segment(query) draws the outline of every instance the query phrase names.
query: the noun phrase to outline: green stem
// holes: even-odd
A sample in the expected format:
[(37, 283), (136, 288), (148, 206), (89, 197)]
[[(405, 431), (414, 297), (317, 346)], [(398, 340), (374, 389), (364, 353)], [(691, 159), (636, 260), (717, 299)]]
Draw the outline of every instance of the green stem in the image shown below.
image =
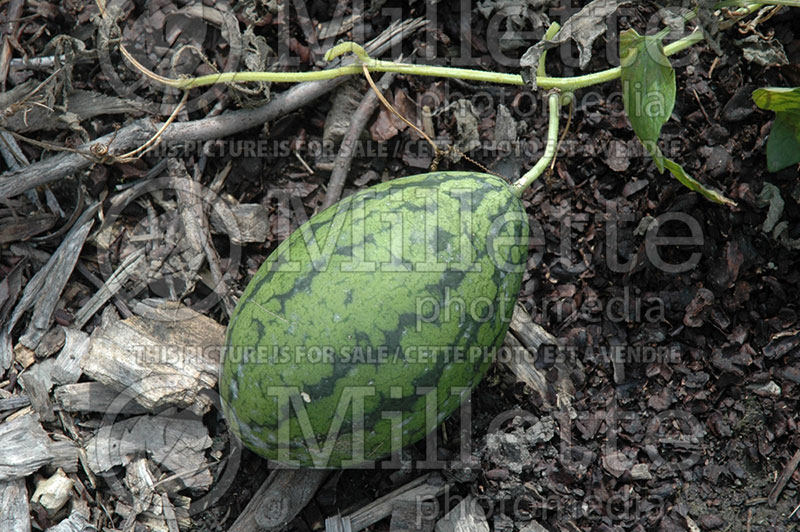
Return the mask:
[[(545, 61), (546, 59), (547, 51), (546, 49), (542, 51), (537, 68), (536, 77), (546, 77)], [(556, 22), (552, 22), (546, 31), (543, 40), (547, 41), (552, 39), (560, 30), (561, 26)]]
[[(152, 78), (169, 86), (181, 89), (188, 89), (218, 83), (249, 82), (265, 82), (292, 83), (324, 80), (361, 73), (363, 63), (371, 72), (393, 72), (412, 75), (462, 79), (466, 80), (513, 85), (525, 85), (522, 75), (461, 68), (409, 64), (371, 59), (364, 49), (355, 43), (345, 42), (334, 47), (326, 53), (325, 58), (329, 60), (345, 53), (354, 53), (362, 64), (353, 64), (330, 69), (310, 72), (242, 72), (214, 74), (191, 78), (174, 80), (160, 77), (150, 73)], [(620, 78), (621, 71), (619, 67), (580, 76), (562, 78), (545, 76), (540, 64), (535, 84), (541, 89), (558, 89), (564, 91), (571, 91)], [(688, 35), (664, 47), (665, 56), (670, 56), (678, 53), (703, 40), (702, 31), (698, 28)], [(800, 0), (773, 0), (755, 4), (743, 1), (722, 2), (718, 5), (744, 5), (745, 14), (752, 13), (764, 4), (800, 6)], [(684, 20), (694, 19), (695, 13), (691, 12)]]
[(731, 1), (725, 1), (717, 3), (713, 9), (717, 9), (725, 7), (742, 7), (749, 8), (754, 5), (755, 5), (759, 8), (765, 5), (796, 7), (800, 7), (800, 0), (767, 0), (763, 1), (758, 4), (752, 4), (752, 2), (741, 0), (735, 0)]
[[(537, 77), (537, 87), (545, 89), (555, 88), (565, 91), (572, 91), (616, 79), (620, 77), (621, 73), (621, 67), (617, 67), (610, 69), (585, 75), (566, 78), (557, 78), (551, 77), (543, 78)], [(704, 39), (702, 30), (696, 29), (689, 35), (664, 47), (664, 52), (666, 56), (674, 55), (688, 48)]]
[(306, 72), (230, 72), (206, 75), (200, 77), (172, 80), (167, 85), (181, 89), (189, 89), (219, 83), (260, 82), (293, 83), (326, 80), (348, 75), (355, 75), (361, 73), (362, 69), (360, 65), (354, 64), (336, 68)]
[(370, 71), (387, 72), (395, 72), (403, 74), (449, 78), (458, 78), (464, 80), (516, 85), (524, 85), (521, 75), (461, 68), (397, 63), (392, 61), (372, 60), (366, 64)]
[(512, 185), (517, 196), (521, 196), (524, 191), (543, 173), (546, 168), (552, 161), (555, 155), (558, 141), (559, 118), (560, 96), (558, 93), (551, 93), (548, 98), (549, 122), (545, 152), (536, 164)]
[[(326, 58), (332, 58), (347, 52), (354, 52), (371, 72), (393, 72), (412, 75), (438, 77), (514, 85), (525, 85), (521, 75), (461, 68), (401, 63), (373, 59), (369, 58), (360, 46), (347, 42), (336, 46), (326, 54)], [(355, 75), (361, 73), (362, 67), (358, 63), (330, 69), (310, 72), (243, 72), (212, 74), (189, 79), (171, 80), (167, 83), (175, 88), (188, 89), (217, 83), (248, 82), (258, 81), (267, 82), (299, 82), (325, 80), (347, 75)], [(620, 67), (602, 71), (585, 75), (565, 78), (557, 77), (537, 76), (536, 81), (538, 87), (544, 89), (558, 89), (564, 91), (572, 91), (616, 79), (621, 75)], [(703, 39), (702, 30), (696, 29), (689, 35), (664, 47), (664, 51), (667, 56), (673, 55), (682, 51)]]

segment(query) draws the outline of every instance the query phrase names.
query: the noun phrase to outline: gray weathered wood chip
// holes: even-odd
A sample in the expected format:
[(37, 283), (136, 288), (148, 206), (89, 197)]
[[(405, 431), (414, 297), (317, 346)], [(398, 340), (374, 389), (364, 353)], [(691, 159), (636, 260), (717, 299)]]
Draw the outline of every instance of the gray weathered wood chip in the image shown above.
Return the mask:
[(137, 305), (133, 311), (145, 315), (112, 322), (95, 332), (90, 339), (87, 353), (83, 361), (83, 370), (86, 375), (100, 382), (134, 397), (142, 405), (152, 411), (164, 406), (172, 405), (190, 409), (199, 414), (207, 412), (212, 404), (211, 397), (204, 392), (216, 386), (220, 350), (224, 340), (225, 328), (213, 320), (177, 303), (156, 301), (149, 305)]

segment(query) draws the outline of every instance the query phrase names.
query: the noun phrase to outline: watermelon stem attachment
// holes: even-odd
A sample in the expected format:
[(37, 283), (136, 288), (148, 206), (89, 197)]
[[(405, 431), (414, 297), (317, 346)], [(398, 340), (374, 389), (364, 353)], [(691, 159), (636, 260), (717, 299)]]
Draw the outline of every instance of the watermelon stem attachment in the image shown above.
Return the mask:
[(559, 112), (561, 95), (557, 92), (552, 92), (548, 98), (549, 119), (546, 145), (544, 153), (537, 163), (519, 179), (512, 186), (518, 198), (544, 171), (555, 157), (558, 140), (559, 120)]

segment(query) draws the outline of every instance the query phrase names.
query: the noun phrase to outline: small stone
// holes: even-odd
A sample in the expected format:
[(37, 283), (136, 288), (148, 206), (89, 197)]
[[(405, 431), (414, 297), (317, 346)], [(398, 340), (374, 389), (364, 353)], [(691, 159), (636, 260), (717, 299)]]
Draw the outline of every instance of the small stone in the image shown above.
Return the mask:
[(698, 519), (698, 522), (701, 528), (705, 530), (713, 530), (722, 528), (726, 523), (718, 514), (705, 514)]
[(725, 173), (731, 160), (731, 155), (725, 147), (720, 145), (718, 145), (711, 148), (708, 153), (706, 160), (706, 167), (710, 176), (715, 178), (719, 177)]
[(73, 486), (73, 480), (68, 477), (63, 470), (59, 468), (51, 477), (38, 481), (33, 495), (31, 501), (38, 504), (47, 511), (48, 515), (54, 515), (66, 504), (70, 497)]
[(649, 480), (653, 478), (649, 470), (649, 465), (642, 463), (634, 465), (631, 469), (631, 477), (635, 480)]
[(727, 121), (734, 122), (743, 120), (749, 116), (755, 111), (755, 107), (750, 96), (752, 92), (752, 87), (748, 86), (744, 86), (739, 88), (725, 105), (722, 112), (723, 119)]

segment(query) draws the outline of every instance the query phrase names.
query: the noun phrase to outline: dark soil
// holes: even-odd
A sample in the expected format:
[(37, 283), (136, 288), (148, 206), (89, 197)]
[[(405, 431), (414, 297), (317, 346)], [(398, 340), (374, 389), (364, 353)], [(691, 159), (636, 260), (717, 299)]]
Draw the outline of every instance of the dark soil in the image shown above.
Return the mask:
[[(768, 500), (777, 480), (800, 447), (800, 245), (800, 184), (796, 165), (774, 174), (766, 171), (765, 144), (773, 114), (757, 109), (748, 95), (758, 86), (800, 86), (800, 10), (785, 8), (753, 28), (736, 26), (717, 35), (722, 56), (703, 42), (673, 58), (678, 80), (674, 113), (662, 130), (663, 151), (702, 183), (715, 187), (738, 204), (734, 208), (713, 204), (663, 173), (641, 149), (623, 111), (618, 80), (578, 91), (572, 119), (555, 166), (524, 195), (534, 238), (520, 300), (537, 322), (565, 343), (560, 353), (574, 366), (572, 411), (545, 411), (541, 399), (500, 369), (493, 369), (473, 395), (472, 450), (481, 467), (467, 473), (454, 467), (444, 473), (459, 482), (453, 496), (439, 501), (445, 507), (470, 492), (479, 498), (493, 530), (534, 530), (532, 520), (551, 530), (796, 530), (800, 521), (800, 470), (794, 471), (774, 501)], [(189, 171), (207, 185), (230, 164), (222, 193), (242, 203), (260, 203), (270, 209), (270, 234), (266, 243), (246, 245), (235, 281), (238, 295), (262, 261), (301, 220), (279, 191), (301, 198), (308, 216), (320, 208), (335, 150), (320, 153), (333, 93), (271, 123), (224, 140), (288, 142), (291, 153), (199, 157), (197, 150), (179, 154)], [(421, 102), (441, 100), (430, 122), (438, 139), (458, 141), (463, 135), (450, 105), (459, 94), (475, 104), (481, 147), (467, 153), (478, 163), (513, 180), (540, 156), (546, 127), (543, 90), (399, 75), (392, 87), (393, 101), (408, 100), (405, 110), (422, 115)], [(395, 5), (405, 19), (427, 14), (435, 26), (403, 41), (406, 57), (416, 50), (415, 62), (457, 63), (468, 48), (471, 67), (517, 73), (515, 66), (501, 63), (490, 36), (492, 20), (475, 8), (466, 20), (456, 2), (402, 5), (391, 2), (364, 15), (365, 37), (371, 38), (391, 22), (386, 10)], [(333, 474), (309, 508), (292, 523), (299, 530), (319, 530), (323, 517), (355, 510), (421, 473), (415, 471), (346, 471)], [(372, 140), (384, 134), (374, 128), (363, 136), (365, 149), (385, 150), (380, 156), (355, 156), (346, 190), (425, 171), (434, 160), (408, 128), (379, 143)], [(30, 57), (54, 53), (44, 45), (55, 35), (73, 35), (96, 47), (89, 19), (97, 8), (76, 1), (24, 7), (25, 30), (15, 38)], [(314, 1), (286, 22), (259, 6), (260, 23), (252, 27), (275, 50), (299, 62), (287, 70), (307, 70), (316, 57), (301, 24), (329, 21), (335, 6)], [(195, 519), (195, 530), (226, 530), (267, 475), (266, 462), (246, 451), (238, 478), (221, 503)], [(618, 65), (616, 35), (624, 28), (653, 29), (654, 4), (621, 7), (595, 45), (587, 73)], [(556, 420), (555, 436), (513, 456), (487, 443), (487, 428), (499, 415), (517, 408), (534, 417), (501, 424), (503, 434), (522, 436), (535, 421)], [(91, 198), (100, 199), (144, 177), (161, 159), (147, 156), (134, 162), (98, 165), (81, 178)], [(76, 146), (142, 114), (101, 115), (73, 125), (28, 133), (41, 142)], [(791, 65), (766, 67), (747, 60), (736, 42), (749, 34), (782, 44)], [(81, 60), (71, 68), (71, 87), (116, 96), (115, 89), (95, 61)], [(519, 143), (533, 142), (533, 148), (507, 153), (493, 149), (500, 103), (512, 111)], [(573, 45), (550, 50), (546, 63), (550, 76), (580, 75)], [(79, 300), (94, 291), (76, 272), (64, 300), (62, 320), (68, 324)], [(776, 229), (764, 230), (770, 203), (757, 199), (769, 182), (785, 202)], [(449, 460), (459, 451), (459, 425), (451, 419), (440, 442), (442, 457)], [(440, 170), (479, 170), (470, 160), (445, 157), (438, 163)], [(0, 269), (5, 275), (19, 260), (9, 240), (3, 245)], [(73, 201), (74, 179), (50, 187), (66, 205)], [(52, 155), (41, 147), (20, 142), (30, 161)], [(529, 46), (543, 33), (527, 18), (523, 25)], [(550, 19), (565, 18), (577, 8), (547, 7)], [(654, 237), (685, 237), (683, 243), (653, 247)], [(219, 303), (206, 313), (224, 325), (228, 319)], [(188, 109), (177, 120), (198, 119), (211, 109)], [(502, 53), (517, 61), (528, 46), (521, 44)], [(227, 108), (256, 104), (256, 95), (249, 103), (227, 96)], [(15, 368), (0, 386), (13, 393)], [(166, 96), (143, 89), (138, 94), (159, 102)], [(59, 241), (32, 244), (52, 253)], [(11, 210), (28, 200), (3, 197)], [(65, 105), (62, 92), (53, 92), (51, 105)], [(24, 80), (9, 76), (4, 87), (8, 91)], [(424, 443), (409, 451), (411, 457), (424, 457)], [(50, 71), (28, 71), (38, 83)], [(459, 23), (464, 19), (472, 25), (469, 40)], [(390, 119), (381, 110), (369, 124)], [(100, 313), (84, 328), (89, 333), (99, 322)], [(505, 3), (485, 2), (494, 14)], [(242, 28), (250, 16), (238, 7)], [(220, 50), (211, 34), (204, 45)], [(273, 84), (273, 95), (289, 86)], [(388, 520), (373, 528), (388, 530)]]

